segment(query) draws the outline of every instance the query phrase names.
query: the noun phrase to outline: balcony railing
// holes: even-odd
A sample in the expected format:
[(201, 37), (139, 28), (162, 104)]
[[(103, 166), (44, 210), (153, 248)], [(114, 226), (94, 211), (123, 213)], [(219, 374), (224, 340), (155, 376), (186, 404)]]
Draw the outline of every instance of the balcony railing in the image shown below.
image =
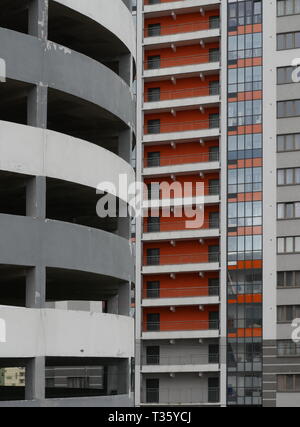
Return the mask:
[(175, 199), (182, 199), (182, 203), (184, 204), (184, 199), (187, 198), (205, 196), (220, 196), (220, 184), (214, 184), (210, 185), (204, 184), (203, 187), (193, 183), (191, 186), (183, 186), (182, 191), (179, 192), (177, 188), (175, 187), (174, 191), (170, 191), (169, 197), (165, 194), (162, 188), (150, 190), (144, 193), (144, 200), (152, 201), (163, 200), (166, 198)]
[(171, 321), (149, 322), (145, 322), (143, 326), (143, 332), (153, 332), (186, 331), (198, 331), (215, 330), (219, 330), (219, 320), (192, 320), (190, 321)]
[(149, 289), (145, 289), (143, 293), (143, 299), (153, 299), (176, 298), (181, 298), (202, 297), (208, 297), (215, 296), (213, 297), (219, 296), (220, 292), (220, 286), (213, 286), (191, 287), (187, 286), (182, 288), (167, 288)]
[(145, 93), (145, 102), (155, 102), (171, 100), (190, 98), (197, 97), (212, 96), (216, 96), (220, 94), (220, 86), (199, 86), (201, 87), (187, 88), (179, 90), (173, 90), (163, 91), (152, 93)]
[[(161, 221), (154, 223), (152, 223), (144, 224), (144, 233), (154, 233), (178, 231), (187, 231), (186, 224), (189, 219), (184, 219), (186, 220), (174, 221)], [(208, 230), (218, 230), (219, 228), (219, 222), (217, 221), (205, 221), (199, 228), (199, 229)]]
[(219, 364), (220, 358), (219, 353), (204, 353), (200, 354), (181, 356), (175, 356), (150, 355), (144, 356), (142, 361), (143, 365), (154, 366), (161, 366), (184, 365), (198, 365), (215, 364)]
[(198, 64), (220, 62), (220, 52), (215, 52), (213, 53), (201, 54), (185, 56), (163, 57), (155, 58), (144, 61), (144, 66), (145, 70), (153, 70), (157, 69), (174, 67)]
[(220, 126), (220, 119), (213, 119), (211, 120), (202, 120), (183, 122), (185, 121), (179, 121), (172, 123), (149, 124), (145, 126), (144, 134), (154, 134), (169, 133), (184, 132), (200, 130), (213, 129), (218, 129)]
[(204, 253), (182, 254), (171, 255), (149, 256), (144, 256), (144, 266), (151, 266), (174, 265), (206, 263), (218, 263), (220, 258), (219, 252), (214, 252), (210, 253)]
[(198, 163), (202, 163), (215, 162), (219, 161), (220, 157), (219, 152), (209, 152), (205, 153), (194, 153), (182, 155), (158, 156), (154, 158), (144, 158), (144, 168), (160, 167), (176, 165), (180, 165)]
[(183, 389), (179, 387), (174, 387), (169, 389), (165, 388), (149, 389), (145, 390), (145, 395), (143, 403), (151, 404), (174, 405), (195, 404), (219, 403), (220, 399), (220, 390), (217, 388), (208, 388), (206, 393), (198, 389)]
[(148, 26), (144, 31), (144, 37), (156, 37), (175, 34), (186, 33), (220, 28), (220, 22), (218, 17), (215, 17), (215, 19), (204, 20), (191, 22), (187, 22), (179, 24), (167, 25), (162, 25)]

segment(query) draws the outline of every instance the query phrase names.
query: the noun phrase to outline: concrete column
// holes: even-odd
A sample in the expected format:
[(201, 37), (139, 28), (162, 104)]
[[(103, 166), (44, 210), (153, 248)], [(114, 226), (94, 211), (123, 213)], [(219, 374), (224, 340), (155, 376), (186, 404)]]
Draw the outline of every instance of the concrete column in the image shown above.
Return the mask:
[(34, 359), (30, 359), (27, 365), (26, 370), (26, 377), (25, 396), (25, 400), (41, 400), (45, 399), (45, 357), (38, 357)]
[(133, 79), (133, 63), (131, 54), (127, 54), (125, 55), (120, 56), (119, 61), (119, 74), (122, 79), (131, 87)]
[(28, 270), (26, 278), (26, 308), (33, 308), (38, 309), (45, 308), (46, 302), (46, 270), (44, 266), (37, 266)]
[(118, 369), (118, 393), (121, 394), (129, 394), (130, 383), (129, 378), (130, 380), (130, 370), (131, 368), (130, 363), (130, 359), (124, 359), (119, 362)]
[(26, 215), (36, 218), (44, 219), (46, 216), (46, 178), (38, 176), (39, 177), (33, 177), (28, 180), (26, 188)]
[(112, 297), (107, 301), (107, 312), (110, 314), (118, 314), (118, 295), (116, 295)]
[(34, 87), (29, 91), (27, 99), (27, 124), (30, 126), (45, 129), (47, 128), (47, 110), (48, 88), (41, 84)]
[(118, 296), (118, 313), (119, 315), (128, 316), (130, 315), (131, 295), (131, 283), (129, 282), (120, 286)]
[(127, 162), (131, 164), (132, 153), (133, 141), (133, 134), (131, 129), (126, 129), (128, 130), (122, 131), (119, 135), (119, 147), (118, 152), (119, 156)]
[(47, 40), (48, 36), (48, 10), (49, 4), (48, 6), (49, 0), (31, 0), (29, 3), (28, 20), (29, 34), (40, 39)]

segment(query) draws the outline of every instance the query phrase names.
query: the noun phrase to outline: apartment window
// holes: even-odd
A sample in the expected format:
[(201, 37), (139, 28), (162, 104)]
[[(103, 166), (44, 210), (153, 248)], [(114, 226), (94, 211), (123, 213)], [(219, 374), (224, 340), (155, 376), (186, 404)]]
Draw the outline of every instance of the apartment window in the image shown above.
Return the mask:
[(299, 318), (300, 318), (300, 306), (298, 305), (291, 305), (287, 306), (278, 306), (277, 309), (277, 319), (278, 323), (288, 323), (293, 322), (294, 319)]
[(156, 69), (160, 68), (161, 60), (161, 59), (160, 55), (157, 55), (153, 56), (149, 56), (147, 60), (148, 65), (148, 69)]
[(155, 88), (149, 88), (148, 91), (148, 102), (153, 102), (160, 101), (160, 95), (161, 91), (159, 87)]
[(231, 160), (250, 159), (262, 157), (262, 134), (250, 134), (246, 135), (237, 135), (228, 137), (228, 159)]
[(209, 148), (209, 160), (212, 161), (218, 161), (219, 159), (219, 153), (220, 151), (218, 146), (214, 146)]
[(220, 181), (216, 179), (217, 180), (210, 180), (209, 183), (209, 195), (219, 195), (220, 193)]
[(296, 185), (300, 184), (300, 168), (290, 168), (286, 169), (279, 169), (277, 172), (277, 185), (279, 186)]
[(284, 50), (300, 48), (300, 32), (291, 32), (289, 33), (278, 34), (277, 36), (277, 50)]
[(229, 295), (259, 294), (262, 293), (262, 269), (251, 269), (247, 270), (229, 271), (228, 274), (228, 281), (230, 285), (228, 291)]
[(277, 3), (277, 13), (278, 17), (285, 16), (296, 14), (300, 14), (300, 0), (278, 0)]
[(149, 346), (148, 348), (147, 346), (146, 353), (147, 365), (159, 365), (160, 363), (160, 347), (158, 346)]
[(148, 120), (147, 126), (148, 128), (148, 133), (151, 134), (156, 134), (160, 133), (160, 123), (161, 125), (160, 119), (154, 119), (152, 120)]
[(153, 266), (160, 265), (160, 249), (148, 249), (147, 252), (147, 263), (149, 266)]
[(151, 282), (147, 282), (147, 298), (151, 298), (149, 299), (156, 298), (160, 298), (160, 282), (158, 281), (149, 281)]
[(149, 37), (160, 36), (161, 34), (161, 24), (159, 23), (155, 23), (153, 24), (149, 24), (148, 27), (148, 35)]
[(148, 220), (148, 225), (147, 230), (149, 233), (160, 232), (160, 217), (149, 217)]
[(208, 250), (209, 254), (209, 262), (215, 263), (219, 262), (220, 255), (220, 247), (218, 246), (209, 246)]
[(228, 92), (234, 94), (238, 92), (256, 91), (262, 89), (262, 66), (256, 66), (254, 67), (250, 67), (230, 69), (228, 71), (228, 81), (229, 83)]
[(155, 403), (159, 403), (160, 399), (160, 391), (159, 393), (160, 385), (160, 380), (158, 379), (146, 379), (146, 403), (150, 403), (151, 404)]
[(220, 58), (220, 50), (217, 48), (213, 48), (215, 49), (210, 49), (209, 52), (209, 61), (212, 62), (219, 62)]
[(219, 95), (220, 92), (219, 89), (220, 88), (219, 81), (213, 81), (209, 82), (209, 91), (211, 96), (215, 95)]
[(300, 217), (300, 202), (293, 202), (289, 203), (282, 203), (278, 204), (277, 211), (277, 216), (278, 220), (291, 219), (299, 219)]
[(277, 241), (277, 246), (278, 254), (285, 254), (300, 253), (300, 237), (296, 236), (298, 237), (286, 237), (278, 238)]
[(211, 212), (209, 215), (209, 227), (212, 229), (218, 229), (220, 225), (220, 216), (219, 212)]
[(252, 101), (247, 101), (233, 102), (229, 103), (228, 110), (229, 124), (228, 122), (229, 128), (238, 126), (242, 126), (262, 123), (262, 104), (260, 100), (250, 100)]
[(238, 25), (242, 26), (254, 24), (258, 24), (262, 22), (262, 2), (260, 0), (252, 2), (253, 1), (235, 2), (228, 5), (228, 18), (229, 16), (228, 24), (230, 30), (235, 30)]
[(299, 373), (294, 375), (278, 375), (277, 378), (277, 384), (278, 392), (300, 392), (300, 377)]
[(150, 167), (159, 167), (160, 165), (160, 152), (149, 152), (147, 156), (147, 166)]
[(277, 148), (278, 152), (300, 151), (300, 134), (288, 134), (286, 135), (279, 135), (277, 138)]
[(147, 314), (147, 331), (160, 331), (160, 314), (155, 314), (151, 313), (153, 314)]
[(220, 290), (220, 281), (217, 277), (216, 279), (212, 278), (214, 279), (209, 279), (208, 282), (209, 292), (209, 296), (219, 296)]
[(160, 196), (160, 183), (158, 182), (153, 182), (149, 184), (147, 184), (148, 192), (148, 199), (151, 200), (159, 200)]
[(220, 26), (220, 20), (219, 16), (210, 16), (209, 19), (209, 25), (210, 29), (218, 29)]
[(258, 226), (262, 225), (262, 202), (248, 202), (228, 203), (228, 218), (229, 227), (245, 227)]
[(216, 113), (217, 114), (210, 114), (209, 117), (209, 125), (210, 129), (219, 128), (220, 124), (220, 115)]
[(300, 344), (297, 344), (290, 340), (285, 340), (287, 341), (282, 340), (284, 341), (278, 341), (277, 344), (277, 353), (279, 357), (288, 357), (295, 356), (299, 357), (300, 355)]
[(285, 118), (296, 117), (300, 116), (300, 100), (291, 100), (289, 101), (282, 101), (277, 103), (277, 117), (280, 118)]
[(262, 33), (254, 33), (252, 34), (247, 34), (235, 36), (229, 36), (228, 40), (229, 46), (229, 53), (228, 55), (229, 61), (235, 61), (239, 59), (244, 59), (262, 56)]
[(277, 83), (278, 85), (294, 83), (293, 78), (292, 79), (295, 68), (296, 67), (290, 66), (287, 67), (281, 67), (277, 69)]
[(300, 271), (288, 271), (284, 272), (278, 272), (277, 275), (277, 287), (280, 288), (299, 288), (300, 286)]
[(248, 168), (232, 169), (228, 171), (228, 192), (231, 194), (241, 193), (248, 192), (255, 192), (262, 191), (262, 167), (257, 167), (255, 168)]

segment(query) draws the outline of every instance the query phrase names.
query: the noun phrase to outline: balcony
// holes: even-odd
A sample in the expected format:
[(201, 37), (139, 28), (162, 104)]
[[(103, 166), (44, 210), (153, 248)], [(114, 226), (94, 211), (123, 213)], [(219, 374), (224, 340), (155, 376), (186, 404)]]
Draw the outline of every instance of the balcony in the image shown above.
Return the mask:
[(217, 372), (220, 370), (219, 359), (220, 358), (219, 354), (209, 354), (208, 352), (203, 354), (180, 356), (147, 356), (143, 358), (142, 363), (142, 374), (163, 373), (174, 373), (179, 372), (194, 373), (192, 372), (203, 373)]
[(146, 111), (151, 111), (152, 113), (169, 111), (170, 109), (175, 109), (180, 108), (181, 110), (192, 106), (199, 105), (206, 107), (213, 107), (218, 106), (220, 99), (219, 92), (220, 94), (220, 86), (214, 86), (204, 85), (202, 86), (177, 90), (162, 91), (155, 93), (145, 94), (144, 104), (143, 109)]
[(142, 305), (144, 307), (162, 307), (191, 306), (200, 305), (204, 306), (211, 305), (218, 305), (220, 302), (220, 286), (209, 286), (195, 287), (187, 285), (182, 288), (167, 288), (144, 290)]
[(172, 1), (166, 0), (156, 0), (154, 3), (148, 0), (144, 0), (144, 12), (150, 15), (154, 14), (154, 16), (157, 16), (157, 12), (159, 12), (159, 15), (164, 14), (171, 11), (177, 11), (184, 8), (186, 12), (191, 11), (199, 10), (199, 6), (204, 8), (208, 6), (211, 8), (211, 6), (217, 6), (221, 4), (220, 0), (176, 0)]
[(147, 47), (163, 48), (168, 47), (171, 43), (175, 43), (176, 46), (183, 45), (187, 42), (191, 42), (203, 40), (207, 43), (213, 43), (218, 41), (220, 35), (219, 22), (211, 26), (209, 21), (199, 21), (197, 22), (193, 22), (174, 25), (165, 25), (155, 29), (147, 28), (144, 31), (144, 46)]
[[(154, 210), (155, 212), (159, 209), (166, 209), (174, 207), (181, 208), (190, 207), (194, 205), (200, 206), (203, 202), (206, 205), (214, 205), (220, 203), (220, 187), (219, 183), (210, 185), (204, 184), (202, 188), (200, 185), (202, 183), (192, 183), (192, 185), (182, 189), (182, 193), (175, 194), (175, 196), (171, 198), (172, 194), (173, 193), (180, 188), (170, 189), (169, 198), (166, 194), (162, 194), (161, 190), (152, 192), (146, 193), (144, 194), (143, 210)], [(185, 228), (189, 228), (187, 224)], [(190, 220), (193, 221), (194, 217)]]
[(201, 387), (195, 388), (184, 389), (180, 387), (176, 387), (174, 383), (174, 387), (168, 388), (147, 389), (144, 394), (143, 405), (156, 406), (183, 406), (187, 407), (194, 406), (215, 406), (220, 404), (220, 390), (217, 388), (210, 388), (205, 392)]
[(149, 340), (158, 340), (181, 339), (196, 339), (219, 338), (219, 320), (211, 320), (207, 319), (207, 320), (174, 321), (146, 322), (143, 325), (143, 330), (142, 339)]
[(212, 53), (183, 56), (165, 57), (161, 56), (154, 59), (149, 59), (144, 62), (144, 79), (156, 79), (160, 77), (176, 77), (186, 74), (190, 76), (196, 76), (200, 73), (205, 73), (213, 71), (219, 72), (220, 68), (220, 55), (218, 51)]
[[(156, 241), (161, 241), (176, 240), (194, 238), (201, 238), (205, 239), (210, 238), (216, 238), (220, 236), (219, 223), (210, 221), (205, 221), (200, 228), (187, 229), (187, 225), (188, 217), (184, 220), (172, 221), (162, 221), (162, 220), (152, 223), (144, 224), (144, 228), (143, 241), (147, 242)], [(155, 218), (158, 220), (160, 218)]]
[(155, 158), (144, 158), (144, 167), (143, 174), (145, 177), (158, 175), (160, 176), (190, 172), (214, 172), (220, 170), (219, 152), (208, 152), (202, 153), (196, 152), (198, 153), (193, 153), (182, 155), (159, 156)]
[(149, 124), (145, 126), (144, 133), (143, 142), (148, 145), (157, 142), (168, 142), (166, 141), (175, 142), (181, 140), (209, 138), (218, 138), (220, 135), (220, 123), (219, 119), (215, 119), (211, 120), (207, 119), (208, 120), (185, 121), (181, 121), (169, 123), (163, 123)]

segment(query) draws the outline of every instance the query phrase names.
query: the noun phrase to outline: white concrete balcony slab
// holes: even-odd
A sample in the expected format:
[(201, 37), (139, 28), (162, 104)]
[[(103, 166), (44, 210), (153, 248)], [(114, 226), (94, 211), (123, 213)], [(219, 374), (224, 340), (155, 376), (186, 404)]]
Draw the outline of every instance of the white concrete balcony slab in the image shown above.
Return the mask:
[(201, 239), (218, 238), (220, 235), (220, 229), (206, 229), (195, 229), (191, 230), (185, 229), (186, 230), (167, 231), (144, 233), (142, 239), (143, 241), (147, 242), (160, 241), (181, 240), (198, 239), (203, 238)]
[[(210, 172), (219, 171), (221, 166), (219, 161), (201, 161), (193, 163), (172, 164), (164, 166), (148, 167), (144, 168), (143, 173), (144, 177), (162, 176), (160, 177), (166, 176), (170, 176), (170, 174), (182, 175), (187, 173)], [(189, 163), (191, 155), (190, 155), (187, 161)], [(169, 157), (171, 164), (172, 159)], [(180, 161), (184, 162), (184, 158)]]
[(188, 331), (167, 331), (145, 332), (142, 333), (142, 340), (161, 340), (184, 339), (206, 339), (219, 338), (220, 334), (219, 330), (192, 330)]
[(142, 365), (142, 374), (161, 374), (182, 373), (215, 373), (220, 371), (220, 366), (217, 364), (188, 364), (184, 365)]
[(149, 37), (144, 37), (144, 44), (145, 48), (153, 47), (158, 48), (165, 48), (166, 46), (170, 46), (170, 44), (174, 44), (178, 46), (186, 45), (188, 43), (190, 44), (195, 42), (199, 42), (199, 40), (203, 40), (207, 43), (212, 43), (217, 41), (220, 36), (220, 29), (207, 29), (205, 30), (193, 31), (183, 32), (179, 32), (175, 34), (168, 34), (159, 36)]
[(211, 263), (207, 262), (207, 263), (176, 264), (168, 265), (144, 266), (143, 266), (142, 270), (142, 274), (146, 275), (165, 274), (180, 273), (195, 272), (199, 272), (220, 271), (220, 263)]
[(44, 309), (34, 309), (0, 306), (0, 319), (5, 322), (6, 330), (5, 342), (0, 342), (1, 358), (16, 358), (51, 357), (72, 357), (125, 358), (134, 357), (134, 322), (131, 318), (122, 316), (75, 311), (71, 311)]
[[(165, 207), (186, 206), (199, 205), (199, 197), (190, 197), (192, 198), (172, 199), (149, 200), (145, 200), (143, 203), (143, 210), (155, 209), (160, 209)], [(203, 201), (205, 205), (214, 205), (220, 203), (220, 195), (216, 194), (211, 195), (204, 195)]]
[(187, 98), (180, 98), (176, 99), (164, 100), (153, 102), (146, 102), (143, 107), (144, 111), (150, 111), (153, 113), (163, 112), (170, 111), (170, 109), (179, 110), (184, 110), (189, 108), (195, 106), (211, 107), (212, 108), (216, 106), (220, 103), (220, 95), (213, 95), (211, 96), (198, 96)]
[(154, 143), (165, 142), (174, 142), (182, 140), (198, 139), (205, 138), (211, 138), (211, 139), (220, 137), (220, 128), (204, 128), (206, 129), (184, 130), (171, 132), (152, 134), (145, 134), (143, 137), (143, 143), (149, 145)]
[(150, 5), (144, 5), (144, 14), (154, 14), (154, 16), (161, 16), (165, 14), (169, 14), (171, 10), (175, 12), (184, 9), (188, 12), (199, 11), (199, 7), (207, 8), (218, 7), (222, 1), (218, 0), (175, 0), (171, 2), (161, 2), (156, 4)]
[(164, 67), (155, 69), (148, 69), (144, 70), (143, 78), (150, 81), (153, 80), (157, 81), (161, 78), (182, 77), (180, 76), (188, 77), (199, 76), (200, 73), (206, 74), (215, 74), (220, 71), (220, 66), (221, 68), (220, 62), (202, 62), (202, 63), (186, 65), (181, 65), (168, 67)]
[(145, 299), (141, 302), (143, 307), (171, 307), (175, 306), (179, 307), (184, 306), (196, 306), (201, 305), (205, 306), (210, 305), (218, 305), (220, 302), (220, 298), (217, 296), (195, 296), (193, 297), (189, 297), (183, 298), (185, 297), (169, 298), (161, 298)]

